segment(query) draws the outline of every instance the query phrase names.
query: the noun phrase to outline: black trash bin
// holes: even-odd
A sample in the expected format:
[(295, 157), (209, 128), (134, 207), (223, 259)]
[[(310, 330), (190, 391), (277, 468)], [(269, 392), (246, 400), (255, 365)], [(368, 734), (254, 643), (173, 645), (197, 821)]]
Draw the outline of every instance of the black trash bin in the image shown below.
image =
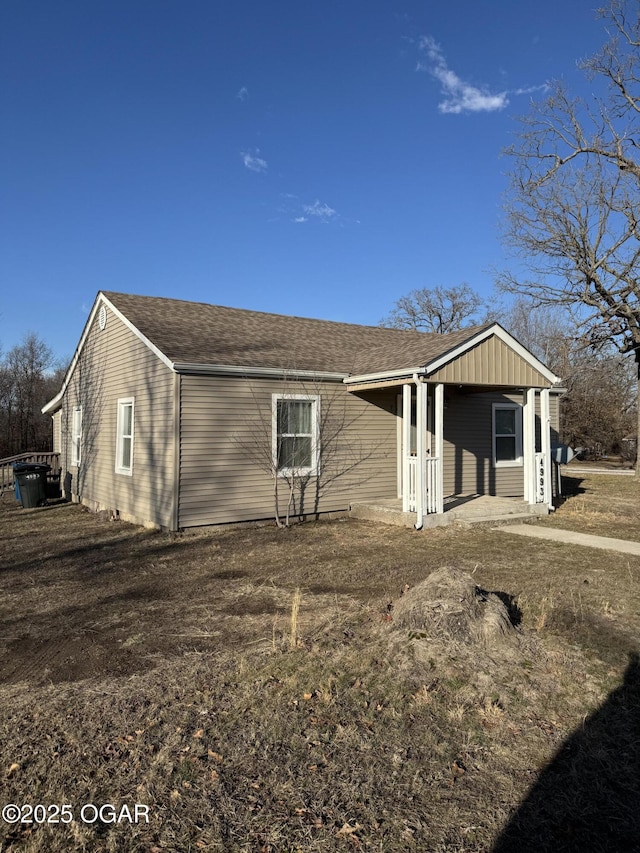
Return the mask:
[(24, 508), (32, 508), (46, 504), (47, 496), (47, 474), (50, 469), (48, 464), (25, 464), (21, 471), (16, 471), (16, 478), (18, 482), (21, 503)]
[(20, 488), (19, 489), (18, 473), (23, 472), (29, 469), (33, 463), (17, 462), (12, 465), (14, 476), (14, 491), (16, 499), (19, 503), (21, 501)]

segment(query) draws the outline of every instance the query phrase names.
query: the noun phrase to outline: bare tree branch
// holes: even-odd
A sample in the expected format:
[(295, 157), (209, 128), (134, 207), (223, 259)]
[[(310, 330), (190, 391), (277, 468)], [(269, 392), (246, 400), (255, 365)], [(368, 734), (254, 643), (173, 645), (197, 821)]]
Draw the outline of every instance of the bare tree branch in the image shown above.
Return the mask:
[(633, 354), (640, 384), (640, 162), (638, 140), (640, 136), (640, 17), (632, 0), (615, 0), (600, 13), (610, 29), (610, 38), (600, 51), (581, 65), (594, 84), (594, 94), (589, 102), (571, 97), (560, 83), (555, 85), (549, 97), (533, 106), (528, 116), (524, 117), (515, 143), (507, 153), (513, 162), (506, 205), (506, 240), (524, 260), (533, 274), (529, 281), (505, 272), (497, 282), (506, 291), (530, 298), (537, 305), (571, 308), (579, 318), (581, 339), (595, 349), (612, 343), (621, 354)]
[(61, 370), (52, 371), (53, 355), (46, 343), (33, 333), (28, 333), (22, 342), (11, 349), (0, 363), (0, 457), (31, 450), (49, 450), (51, 445), (51, 418), (41, 414), (40, 409), (54, 393), (59, 382)]
[(482, 298), (468, 284), (464, 283), (456, 287), (446, 288), (439, 287), (414, 290), (399, 299), (390, 314), (380, 322), (382, 326), (443, 334), (461, 329), (474, 324), (483, 305)]
[[(305, 397), (318, 400), (316, 427), (317, 465), (311, 466), (312, 470), (281, 465), (281, 447), (278, 443), (279, 436), (274, 435), (273, 411), (270, 404), (266, 403), (264, 396), (252, 384), (253, 414), (232, 439), (244, 456), (270, 477), (273, 483), (273, 514), (278, 527), (289, 527), (291, 516), (319, 515), (322, 498), (334, 488), (354, 488), (370, 479), (372, 472), (363, 469), (362, 465), (372, 458), (378, 448), (374, 443), (362, 441), (357, 425), (363, 414), (350, 407), (348, 393), (344, 387), (320, 381), (283, 378), (277, 393), (283, 399)], [(286, 491), (287, 501), (283, 511), (281, 500), (281, 491)], [(286, 450), (296, 456), (296, 447), (290, 443)]]

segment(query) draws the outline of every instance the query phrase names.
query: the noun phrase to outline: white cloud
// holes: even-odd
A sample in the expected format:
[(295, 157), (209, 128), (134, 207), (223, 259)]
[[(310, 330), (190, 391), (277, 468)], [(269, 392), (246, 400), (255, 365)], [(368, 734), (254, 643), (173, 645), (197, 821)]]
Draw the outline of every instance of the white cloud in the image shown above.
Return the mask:
[(441, 48), (430, 35), (420, 38), (419, 47), (427, 54), (428, 62), (418, 61), (416, 70), (428, 71), (439, 81), (445, 99), (439, 103), (438, 108), (441, 113), (458, 114), (472, 112), (493, 112), (502, 110), (509, 105), (509, 95), (519, 95), (530, 94), (537, 91), (545, 91), (549, 88), (547, 84), (492, 93), (486, 86), (475, 86), (465, 81), (450, 69)]
[(281, 201), (276, 212), (287, 218), (291, 223), (302, 224), (315, 222), (319, 223), (336, 225), (342, 227), (353, 220), (345, 220), (340, 213), (325, 202), (316, 199), (313, 203), (303, 203), (296, 194), (287, 192), (280, 192)]
[(237, 99), (243, 101), (247, 99), (249, 93), (247, 87), (243, 86), (239, 90), (236, 95)]
[(312, 204), (303, 206), (304, 213), (317, 218), (324, 222), (327, 222), (337, 215), (337, 211), (326, 204), (317, 200)]
[[(444, 113), (459, 114), (465, 112), (492, 112), (504, 109), (509, 103), (507, 91), (492, 94), (486, 87), (479, 88), (464, 81), (453, 71), (449, 68), (440, 47), (431, 36), (425, 36), (420, 41), (420, 48), (426, 52), (429, 61), (428, 70), (440, 82), (445, 99), (438, 105), (440, 112)], [(423, 70), (425, 66), (419, 62), (418, 67)]]
[(251, 171), (258, 172), (266, 172), (268, 168), (268, 164), (263, 158), (259, 157), (260, 152), (257, 148), (254, 153), (246, 152), (241, 152), (241, 156), (245, 167)]
[(520, 88), (512, 91), (511, 93), (515, 95), (522, 95), (531, 94), (540, 91), (547, 92), (550, 88), (548, 83), (538, 85), (524, 88)]

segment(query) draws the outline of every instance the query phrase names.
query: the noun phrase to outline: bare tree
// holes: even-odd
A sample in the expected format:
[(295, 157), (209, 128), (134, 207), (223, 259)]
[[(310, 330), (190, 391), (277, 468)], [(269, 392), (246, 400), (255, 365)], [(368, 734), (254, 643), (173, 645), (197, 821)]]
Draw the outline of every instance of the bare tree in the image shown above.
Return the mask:
[(291, 508), (295, 487), (295, 480), (289, 477), (286, 482), (288, 496), (286, 514), (283, 522), (281, 510), (281, 486), (285, 483), (284, 479), (278, 476), (279, 472), (278, 455), (274, 454), (272, 437), (273, 433), (272, 413), (257, 396), (252, 385), (253, 408), (254, 414), (244, 426), (241, 432), (236, 433), (233, 437), (234, 442), (244, 457), (248, 459), (262, 471), (267, 474), (272, 481), (273, 512), (276, 525), (280, 528), (288, 526)]
[(362, 442), (357, 426), (362, 414), (349, 409), (347, 390), (325, 382), (296, 379), (293, 371), (291, 379), (284, 378), (278, 393), (280, 400), (294, 404), (306, 398), (317, 406), (315, 418), (315, 433), (311, 441), (296, 428), (285, 428), (282, 418), (297, 418), (296, 412), (275, 411), (257, 396), (252, 385), (254, 415), (233, 438), (243, 455), (270, 477), (273, 484), (273, 511), (277, 527), (289, 527), (292, 516), (318, 515), (322, 498), (334, 488), (352, 488), (367, 481), (372, 474), (361, 467), (375, 454), (376, 446)]
[(389, 315), (381, 320), (380, 325), (398, 329), (406, 329), (443, 334), (462, 329), (477, 322), (479, 313), (483, 306), (483, 299), (468, 284), (463, 283), (457, 287), (445, 288), (441, 287), (417, 289), (400, 298)]
[(635, 379), (632, 361), (614, 351), (589, 354), (583, 350), (575, 354), (566, 383), (567, 391), (561, 401), (561, 433), (565, 442), (575, 447), (583, 447), (587, 450), (602, 454), (619, 453), (623, 448), (623, 439), (633, 428), (635, 416)]
[(635, 385), (631, 360), (617, 352), (611, 345), (594, 348), (584, 345), (582, 332), (574, 317), (560, 305), (537, 305), (529, 298), (519, 296), (501, 317), (501, 322), (522, 344), (560, 376), (566, 391), (560, 402), (560, 420), (562, 441), (575, 447), (600, 448), (601, 452), (612, 453), (620, 450), (623, 437), (633, 429), (635, 410)]
[(0, 420), (2, 433), (0, 441), (0, 455), (9, 455), (30, 450), (49, 450), (51, 443), (51, 422), (49, 417), (41, 415), (40, 408), (47, 400), (60, 372), (52, 371), (53, 355), (46, 343), (33, 333), (28, 333), (20, 344), (16, 345), (8, 352), (0, 365)]
[(576, 349), (579, 333), (571, 316), (567, 311), (555, 307), (537, 305), (529, 298), (518, 296), (509, 307), (502, 310), (499, 322), (525, 347), (560, 377), (566, 377), (571, 360), (571, 353)]
[(614, 32), (600, 52), (582, 65), (597, 92), (589, 102), (570, 96), (560, 84), (522, 120), (522, 128), (513, 147), (507, 152), (514, 162), (506, 205), (506, 240), (522, 254), (534, 277), (525, 281), (511, 274), (502, 274), (498, 282), (506, 291), (530, 297), (536, 305), (559, 306), (572, 311), (580, 330), (580, 341), (585, 349), (594, 352), (611, 344), (635, 362), (636, 383), (640, 387), (640, 163), (637, 140), (640, 133), (640, 20), (635, 3), (614, 0), (609, 8), (600, 12)]

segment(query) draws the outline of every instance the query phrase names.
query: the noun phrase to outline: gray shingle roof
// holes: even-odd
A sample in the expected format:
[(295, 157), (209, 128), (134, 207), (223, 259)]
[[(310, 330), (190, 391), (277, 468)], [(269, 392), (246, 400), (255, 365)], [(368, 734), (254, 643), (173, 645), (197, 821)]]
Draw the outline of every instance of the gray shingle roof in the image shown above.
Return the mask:
[(273, 314), (166, 298), (133, 295), (102, 291), (109, 301), (172, 362), (332, 372), (356, 375), (423, 366), (469, 339), (492, 323), (443, 335)]

